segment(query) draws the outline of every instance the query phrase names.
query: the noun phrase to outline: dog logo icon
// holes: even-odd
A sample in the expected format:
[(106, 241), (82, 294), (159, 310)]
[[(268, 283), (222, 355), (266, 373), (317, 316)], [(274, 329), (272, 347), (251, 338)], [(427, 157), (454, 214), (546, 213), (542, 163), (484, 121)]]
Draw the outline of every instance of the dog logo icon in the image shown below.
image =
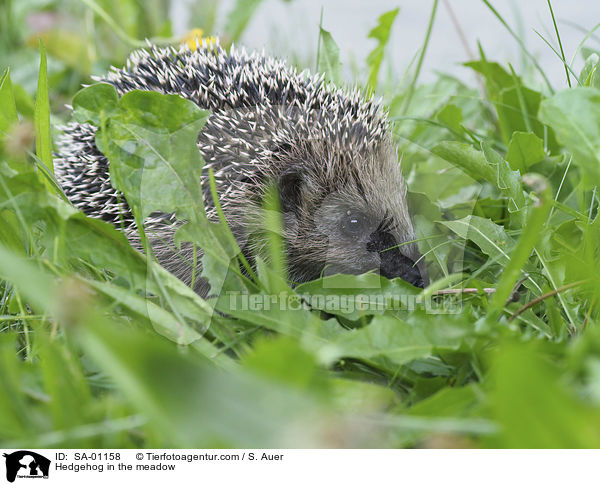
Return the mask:
[(9, 483), (14, 482), (17, 477), (22, 478), (48, 478), (51, 460), (37, 453), (25, 450), (21, 450), (8, 454), (4, 453), (6, 465), (6, 477)]

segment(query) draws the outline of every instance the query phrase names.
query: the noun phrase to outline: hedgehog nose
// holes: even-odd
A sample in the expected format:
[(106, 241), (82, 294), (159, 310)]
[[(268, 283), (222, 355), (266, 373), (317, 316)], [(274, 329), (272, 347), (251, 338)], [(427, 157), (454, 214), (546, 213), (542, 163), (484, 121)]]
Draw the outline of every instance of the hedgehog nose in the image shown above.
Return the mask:
[(414, 286), (421, 288), (424, 288), (424, 279), (420, 271), (417, 266), (413, 264), (407, 270), (404, 274), (400, 276), (401, 278)]
[(397, 254), (389, 258), (385, 256), (385, 251), (381, 255), (381, 261), (380, 274), (390, 279), (399, 277), (416, 287), (424, 288), (424, 278), (419, 269), (411, 259), (403, 255), (399, 255)]
[(414, 261), (403, 254), (396, 246), (397, 244), (393, 236), (387, 232), (382, 233), (380, 232), (371, 235), (370, 241), (367, 245), (367, 251), (375, 251), (379, 253), (380, 261), (380, 274), (385, 277), (391, 279), (399, 277), (411, 284), (422, 289), (425, 285), (425, 279), (421, 271)]

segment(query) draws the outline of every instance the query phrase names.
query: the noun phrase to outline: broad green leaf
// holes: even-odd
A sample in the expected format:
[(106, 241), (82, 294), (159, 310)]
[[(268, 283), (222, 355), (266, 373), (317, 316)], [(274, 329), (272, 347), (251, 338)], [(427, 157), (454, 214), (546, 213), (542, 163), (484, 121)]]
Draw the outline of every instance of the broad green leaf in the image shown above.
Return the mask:
[(517, 76), (513, 76), (497, 63), (482, 60), (465, 63), (465, 65), (484, 75), (489, 96), (495, 107), (498, 115), (498, 121), (505, 144), (509, 144), (513, 131), (532, 131), (540, 138), (548, 137), (548, 146), (553, 148), (555, 144), (552, 133), (545, 132), (542, 124), (536, 118), (542, 96), (539, 92), (524, 86), (522, 80)]
[(511, 227), (515, 227), (520, 228), (525, 221), (526, 215), (526, 203), (525, 198), (521, 184), (521, 178), (519, 172), (513, 171), (507, 162), (496, 151), (492, 149), (488, 142), (482, 142), (482, 150), (486, 159), (496, 172), (497, 179), (496, 185), (508, 200), (508, 210), (511, 215)]
[(438, 417), (442, 416), (453, 417), (466, 417), (472, 415), (474, 408), (477, 409), (476, 405), (481, 398), (483, 392), (475, 385), (471, 384), (463, 387), (446, 387), (432, 396), (412, 406), (408, 414), (416, 416), (425, 416)]
[(116, 112), (110, 116), (106, 130), (100, 130), (96, 135), (96, 142), (100, 150), (107, 155), (110, 161), (111, 181), (115, 188), (124, 193), (130, 206), (136, 211), (140, 221), (155, 212), (176, 213), (180, 219), (196, 220), (202, 212), (202, 190), (200, 182), (200, 173), (203, 163), (195, 140), (208, 115), (193, 103), (174, 95), (164, 95), (154, 92), (133, 91), (126, 94), (119, 100)]
[(451, 221), (440, 221), (440, 223), (447, 227), (464, 239), (472, 241), (486, 254), (501, 264), (508, 263), (510, 251), (514, 243), (511, 238), (507, 235), (503, 227), (495, 224), (491, 221), (477, 216), (468, 216), (462, 219)]
[(342, 413), (359, 413), (363, 412), (369, 414), (386, 412), (398, 399), (394, 392), (389, 388), (378, 385), (374, 383), (340, 378), (333, 378), (328, 380), (327, 385), (332, 388), (330, 392), (333, 396), (333, 406)]
[(545, 156), (543, 144), (543, 140), (538, 137), (533, 133), (529, 132), (523, 132), (515, 131), (512, 135), (508, 148), (508, 152), (506, 158), (513, 170), (519, 170), (521, 174), (525, 174), (532, 165), (542, 160)]
[(367, 64), (369, 67), (368, 84), (371, 91), (376, 89), (379, 71), (384, 55), (385, 48), (389, 40), (391, 29), (395, 19), (399, 11), (399, 8), (386, 12), (379, 17), (377, 25), (369, 32), (368, 37), (374, 39), (378, 42), (377, 46), (370, 52), (367, 58)]
[(421, 310), (408, 315), (406, 320), (383, 315), (375, 316), (370, 324), (362, 328), (341, 334), (338, 338), (322, 348), (320, 352), (323, 359), (334, 360), (343, 357), (361, 359), (391, 368), (421, 358), (431, 356), (437, 351), (455, 351), (462, 345), (466, 345), (469, 337), (474, 330), (463, 314), (445, 315), (427, 315)]
[(301, 347), (297, 341), (288, 337), (280, 337), (276, 338), (262, 339), (255, 342), (251, 353), (242, 360), (243, 367), (257, 374), (290, 387), (307, 391), (309, 394), (327, 396), (329, 382), (319, 370), (317, 361), (313, 355)]
[(203, 162), (196, 143), (198, 134), (206, 119), (208, 113), (201, 110), (192, 102), (173, 95), (163, 95), (156, 92), (131, 91), (119, 99), (113, 87), (104, 83), (81, 90), (74, 101), (75, 117), (82, 122), (91, 122), (100, 128), (96, 133), (96, 143), (110, 161), (111, 181), (115, 188), (123, 193), (140, 222), (154, 212), (174, 213), (180, 221), (188, 221), (177, 230), (173, 244), (178, 245), (187, 242), (198, 244), (197, 252), (202, 259), (202, 275), (196, 274), (196, 282), (202, 276), (210, 283), (212, 295), (224, 290), (245, 290), (246, 280), (238, 274), (228, 278), (231, 263), (240, 252), (227, 228), (207, 220), (203, 206), (203, 190), (200, 179)]
[(72, 103), (73, 109), (73, 119), (80, 123), (91, 123), (97, 127), (101, 127), (103, 123), (107, 121), (108, 117), (117, 110), (118, 102), (118, 96), (116, 90), (112, 85), (104, 83), (98, 83), (82, 89), (74, 96)]
[(463, 64), (484, 76), (489, 93), (492, 99), (499, 97), (499, 94), (503, 89), (514, 86), (514, 79), (501, 65), (495, 62), (488, 62), (486, 59), (478, 61), (471, 61)]
[(321, 72), (325, 73), (326, 79), (339, 86), (342, 84), (340, 53), (339, 48), (330, 33), (322, 28), (320, 28), (320, 48), (319, 52), (317, 70)]
[(251, 294), (234, 291), (221, 292), (218, 296), (215, 308), (219, 311), (253, 325), (260, 326), (294, 338), (302, 338), (309, 347), (319, 346), (327, 341), (322, 334), (330, 329), (334, 333), (340, 329), (339, 324), (334, 328), (320, 320), (315, 313), (310, 312), (308, 304), (303, 301), (300, 295), (289, 290), (278, 294), (255, 293)]
[(542, 102), (539, 113), (539, 118), (554, 130), (558, 139), (573, 155), (573, 161), (581, 167), (585, 174), (590, 177), (590, 182), (594, 185), (600, 185), (600, 90), (587, 87), (578, 87), (560, 92)]
[(538, 137), (551, 136), (545, 132), (543, 126), (536, 117), (542, 97), (541, 93), (526, 87), (518, 80), (518, 84), (513, 87), (502, 90), (499, 98), (495, 104), (505, 144), (508, 144), (512, 135), (516, 131), (528, 131), (531, 129)]
[(463, 117), (462, 110), (457, 106), (451, 103), (445, 105), (436, 116), (437, 120), (449, 127), (455, 133), (459, 134), (463, 131), (462, 127)]
[(334, 315), (339, 315), (350, 320), (355, 321), (367, 315), (381, 314), (387, 309), (414, 309), (416, 302), (416, 296), (422, 291), (400, 279), (389, 280), (374, 273), (367, 273), (360, 275), (345, 275), (340, 274), (329, 276), (313, 281), (301, 284), (295, 288), (295, 292), (310, 304), (311, 308), (321, 310)]
[(516, 448), (595, 448), (600, 447), (600, 410), (593, 408), (580, 399), (566, 385), (570, 380), (564, 379), (563, 368), (553, 364), (553, 359), (547, 359), (548, 349), (539, 343), (521, 344), (503, 344), (495, 353), (492, 368), (493, 386), (490, 393), (490, 402), (495, 417), (500, 427), (500, 433), (497, 439), (491, 441), (491, 447)]
[(453, 165), (463, 170), (471, 177), (476, 180), (485, 180), (496, 185), (496, 175), (494, 170), (487, 162), (482, 152), (477, 150), (468, 144), (451, 141), (446, 141), (439, 144), (433, 148), (432, 152), (436, 155), (451, 163)]

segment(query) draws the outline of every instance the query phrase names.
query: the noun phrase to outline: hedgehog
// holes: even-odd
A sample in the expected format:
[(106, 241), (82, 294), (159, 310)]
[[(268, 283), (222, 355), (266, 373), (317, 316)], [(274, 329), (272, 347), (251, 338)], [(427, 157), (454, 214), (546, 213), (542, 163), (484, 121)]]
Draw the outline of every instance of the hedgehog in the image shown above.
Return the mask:
[[(390, 279), (398, 277), (418, 287), (423, 287), (424, 279), (412, 221), (407, 206), (406, 189), (397, 152), (392, 139), (390, 123), (379, 99), (363, 97), (358, 89), (348, 90), (339, 88), (326, 81), (324, 75), (298, 71), (281, 60), (261, 53), (233, 47), (224, 50), (217, 42), (200, 42), (195, 50), (187, 46), (162, 48), (155, 46), (133, 52), (123, 68), (112, 68), (105, 77), (94, 79), (114, 86), (120, 95), (133, 90), (143, 90), (178, 95), (211, 112), (198, 136), (197, 146), (206, 164), (201, 169), (202, 198), (209, 220), (219, 220), (208, 181), (209, 168), (214, 172), (220, 206), (241, 250), (249, 262), (265, 248), (263, 213), (265, 195), (271, 186), (278, 191), (289, 278), (294, 285), (334, 273), (361, 274), (372, 270)], [(96, 127), (86, 123), (71, 122), (64, 127), (55, 164), (57, 178), (70, 202), (88, 215), (113, 223), (118, 228), (124, 229), (130, 240), (139, 242), (133, 217), (125, 199), (110, 184), (109, 162), (94, 144)], [(154, 253), (163, 266), (188, 284), (194, 269), (191, 245), (175, 246), (174, 235), (180, 223), (170, 214), (153, 214), (144, 224)], [(193, 288), (200, 294), (208, 293), (207, 282), (200, 278)]]

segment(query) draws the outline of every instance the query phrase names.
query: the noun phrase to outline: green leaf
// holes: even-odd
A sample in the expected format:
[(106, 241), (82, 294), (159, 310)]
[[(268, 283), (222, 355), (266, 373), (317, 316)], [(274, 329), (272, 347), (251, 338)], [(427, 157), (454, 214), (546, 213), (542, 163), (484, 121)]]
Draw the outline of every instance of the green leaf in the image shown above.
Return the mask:
[(21, 85), (12, 83), (14, 84), (12, 85), (17, 111), (24, 117), (29, 119), (33, 119), (35, 115), (35, 104), (32, 98), (25, 90)]
[(514, 79), (501, 65), (495, 62), (489, 62), (484, 59), (479, 61), (472, 61), (464, 63), (464, 65), (483, 75), (485, 79), (489, 94), (492, 99), (499, 97), (500, 91), (508, 87), (512, 87), (514, 84)]
[(283, 447), (285, 434), (292, 422), (310, 425), (308, 418), (315, 410), (314, 402), (304, 394), (269, 382), (244, 372), (228, 373), (219, 371), (194, 354), (181, 352), (173, 345), (150, 334), (132, 331), (96, 318), (78, 331), (77, 338), (87, 353), (104, 372), (108, 374), (129, 402), (149, 419), (150, 443), (157, 445), (161, 443), (174, 447), (261, 447)]
[(414, 308), (415, 298), (422, 291), (400, 279), (389, 280), (374, 273), (367, 273), (360, 275), (339, 274), (300, 284), (295, 288), (295, 292), (309, 302), (311, 308), (318, 309), (334, 315), (338, 315), (355, 322), (366, 315), (382, 314), (385, 310), (393, 308)]
[(16, 352), (16, 334), (8, 332), (0, 332), (0, 367), (2, 371), (0, 375), (0, 443), (10, 440), (22, 439), (38, 432), (34, 419), (28, 412), (27, 399), (22, 390), (22, 383), (23, 375), (21, 362)]
[(18, 117), (9, 70), (8, 67), (0, 78), (0, 142), (8, 131), (14, 124), (18, 122)]
[(500, 190), (508, 199), (508, 210), (511, 215), (511, 227), (520, 228), (525, 221), (526, 215), (526, 203), (525, 198), (521, 184), (521, 178), (519, 172), (513, 171), (507, 162), (496, 151), (492, 149), (488, 142), (482, 142), (482, 149), (485, 157), (488, 162), (496, 171), (496, 185)]
[(316, 395), (326, 395), (328, 388), (329, 381), (324, 379), (324, 375), (319, 371), (315, 357), (300, 346), (297, 341), (288, 337), (277, 337), (279, 338), (261, 339), (256, 342), (251, 353), (244, 358), (242, 363), (245, 368), (259, 375), (267, 377), (272, 381), (279, 382), (293, 388), (304, 390)]
[(370, 324), (362, 328), (344, 333), (320, 350), (322, 358), (332, 361), (342, 357), (363, 359), (393, 369), (398, 365), (404, 364), (417, 359), (433, 355), (436, 351), (457, 350), (461, 345), (466, 344), (468, 336), (472, 334), (472, 326), (463, 315), (426, 315), (422, 310), (411, 313), (405, 320), (384, 315), (375, 316)]
[(341, 65), (340, 56), (340, 49), (329, 32), (320, 27), (320, 46), (317, 69), (319, 71), (325, 73), (326, 79), (339, 86), (342, 85)]
[(436, 116), (437, 120), (449, 127), (452, 131), (458, 134), (462, 132), (463, 130), (462, 126), (463, 118), (462, 110), (457, 106), (451, 103), (449, 103), (440, 110)]
[(400, 8), (396, 8), (396, 9), (383, 13), (379, 18), (376, 26), (369, 32), (368, 37), (377, 40), (378, 42), (377, 46), (370, 52), (367, 58), (367, 64), (369, 67), (368, 84), (371, 91), (376, 89), (379, 71), (384, 55), (385, 48), (389, 40), (392, 26)]
[(100, 128), (112, 113), (117, 110), (118, 102), (118, 95), (115, 89), (112, 85), (104, 83), (98, 83), (82, 89), (74, 96), (72, 103), (73, 109), (73, 119), (80, 123), (90, 123)]
[(475, 180), (485, 180), (496, 185), (496, 176), (493, 169), (487, 162), (482, 152), (474, 148), (468, 144), (451, 141), (446, 141), (439, 144), (433, 148), (432, 152), (436, 155), (451, 163), (453, 165), (463, 170), (471, 177)]
[[(0, 202), (15, 210), (16, 218), (27, 232), (28, 227), (43, 221), (47, 229), (40, 241), (53, 256), (55, 264), (61, 263), (68, 267), (82, 259), (92, 265), (98, 270), (109, 270), (128, 290), (112, 286), (103, 292), (119, 303), (135, 311), (144, 312), (162, 334), (179, 342), (191, 342), (198, 336), (192, 329), (204, 331), (212, 317), (213, 311), (209, 304), (177, 278), (153, 261), (149, 261), (141, 254), (133, 249), (124, 234), (118, 231), (110, 224), (86, 216), (61, 200), (40, 189), (42, 183), (28, 174), (20, 174), (2, 179), (4, 185), (0, 184)], [(23, 292), (27, 299), (42, 310), (54, 311), (52, 292), (46, 288), (52, 284), (47, 280), (43, 287), (32, 293), (39, 283), (45, 282), (44, 276), (38, 274), (27, 260), (12, 262), (11, 256), (7, 256), (6, 267), (0, 266), (0, 275), (14, 282)], [(147, 309), (132, 290), (160, 296), (163, 306), (168, 305), (175, 315), (169, 317), (151, 304)], [(15, 273), (14, 269), (7, 275), (2, 270), (12, 268), (12, 263), (29, 269), (22, 274)], [(27, 285), (28, 274), (35, 276), (33, 282)]]
[(573, 161), (582, 168), (585, 174), (591, 178), (590, 182), (594, 185), (600, 185), (600, 90), (587, 87), (578, 87), (562, 91), (550, 98), (543, 101), (540, 107), (539, 118), (554, 130), (560, 143), (573, 154)]
[(510, 254), (510, 258), (504, 269), (496, 288), (496, 291), (490, 303), (487, 316), (488, 322), (492, 322), (500, 316), (501, 312), (513, 290), (515, 284), (521, 275), (521, 271), (527, 262), (534, 247), (541, 236), (551, 208), (552, 195), (548, 182), (539, 175), (535, 176), (529, 175), (528, 182), (538, 193), (539, 198), (536, 204), (531, 209), (518, 242)]
[(440, 221), (440, 223), (447, 227), (464, 239), (472, 241), (486, 254), (491, 258), (501, 264), (508, 263), (510, 250), (514, 243), (511, 238), (507, 235), (503, 227), (495, 224), (491, 220), (475, 216), (468, 216), (462, 219), (451, 221)]
[[(522, 85), (521, 80), (517, 78), (515, 86), (501, 91), (499, 99), (495, 104), (498, 114), (498, 119), (502, 129), (504, 141), (507, 145), (514, 131), (532, 131), (540, 138), (551, 136), (545, 132), (543, 126), (535, 116), (538, 111), (542, 97), (541, 93), (533, 90)], [(553, 144), (549, 141), (549, 145)]]
[[(203, 213), (201, 181), (199, 174), (204, 164), (196, 144), (196, 138), (209, 114), (195, 104), (176, 95), (165, 95), (155, 92), (132, 91), (124, 95), (118, 102), (116, 113), (110, 115), (106, 130), (102, 129), (96, 134), (96, 142), (99, 148), (110, 160), (111, 181), (115, 188), (125, 194), (127, 201), (140, 221), (154, 212), (176, 213), (179, 219), (194, 221)], [(85, 104), (88, 109), (97, 108), (103, 104), (94, 105), (91, 101)], [(106, 88), (102, 88), (102, 94), (106, 97)]]
[(39, 43), (40, 49), (40, 65), (36, 100), (35, 107), (35, 117), (36, 153), (38, 157), (44, 164), (50, 173), (54, 173), (52, 153), (52, 144), (50, 126), (50, 110), (48, 90), (47, 65), (46, 53), (41, 39)]
[(39, 266), (39, 262), (26, 258), (0, 246), (0, 278), (10, 281), (35, 308), (42, 311), (56, 309), (57, 295), (53, 278), (49, 276), (47, 272)]
[(519, 170), (521, 174), (525, 174), (532, 165), (542, 160), (545, 156), (543, 140), (531, 132), (523, 132), (515, 131), (512, 135), (508, 148), (506, 159), (513, 170)]
[(492, 447), (515, 448), (598, 448), (600, 444), (600, 414), (597, 408), (592, 408), (576, 396), (565, 384), (563, 369), (551, 363), (554, 359), (547, 359), (548, 349), (540, 343), (522, 344), (506, 343), (495, 352), (492, 369), (493, 384), (490, 395), (490, 402), (496, 419), (500, 427), (500, 436), (490, 443)]
[(61, 341), (51, 341), (48, 335), (41, 331), (36, 333), (36, 337), (39, 341), (41, 368), (45, 389), (50, 401), (50, 410), (52, 414), (54, 429), (66, 429), (85, 424), (92, 406), (92, 395), (81, 366), (80, 357), (77, 350), (71, 349)]
[[(180, 322), (173, 314), (162, 308), (146, 298), (142, 298), (129, 290), (108, 283), (89, 280), (85, 282), (98, 291), (125, 306), (135, 313), (150, 320), (156, 332), (181, 345), (187, 345), (202, 337), (201, 335), (184, 322)], [(204, 320), (206, 315), (200, 315)]]
[(581, 72), (580, 76), (580, 80), (583, 86), (590, 87), (600, 88), (600, 73), (599, 69), (600, 63), (600, 58), (597, 53), (592, 53), (586, 60)]
[(488, 94), (496, 109), (503, 140), (507, 145), (514, 131), (533, 131), (539, 138), (548, 138), (548, 146), (553, 147), (555, 144), (552, 133), (546, 133), (542, 124), (535, 117), (539, 107), (542, 97), (541, 93), (524, 86), (521, 78), (508, 72), (498, 64), (485, 60), (469, 62), (464, 65), (482, 74), (485, 78)]

